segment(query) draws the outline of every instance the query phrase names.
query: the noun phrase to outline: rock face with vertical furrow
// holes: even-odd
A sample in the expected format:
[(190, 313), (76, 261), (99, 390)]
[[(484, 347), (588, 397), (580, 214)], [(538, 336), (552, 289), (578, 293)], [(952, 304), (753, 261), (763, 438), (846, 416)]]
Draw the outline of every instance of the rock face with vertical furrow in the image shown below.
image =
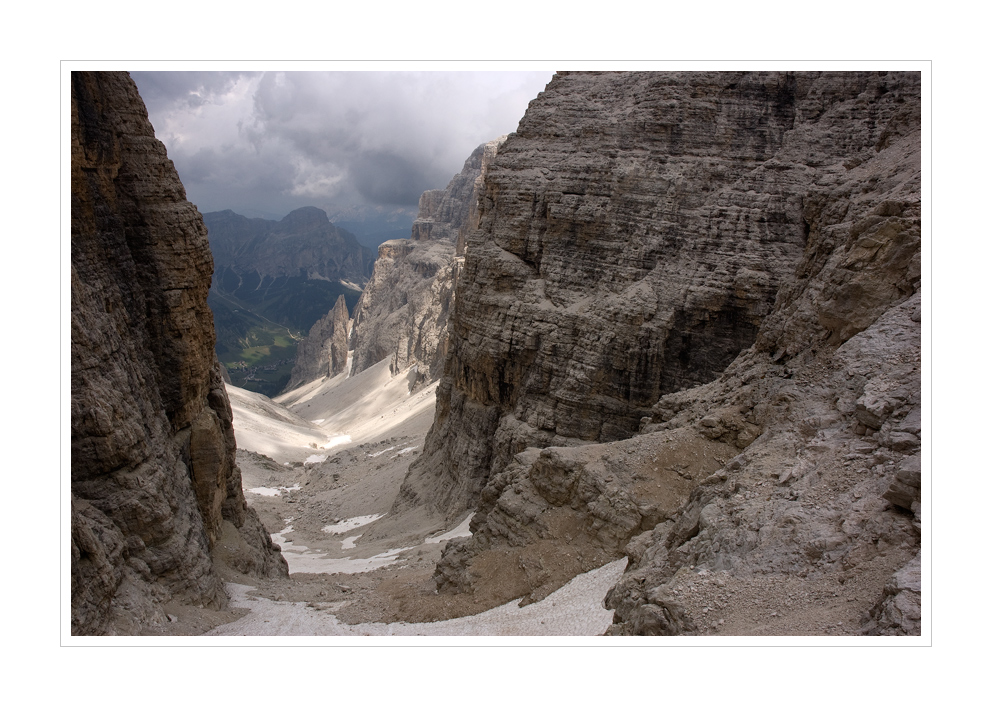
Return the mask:
[(164, 147), (156, 138), (137, 90), (127, 73), (72, 73), (71, 406), (72, 440), (72, 630), (74, 634), (138, 633), (145, 624), (166, 621), (161, 604), (171, 600), (222, 608), (227, 600), (213, 562), (221, 537), (238, 541), (227, 559), (238, 570), (260, 574), (286, 574), (286, 564), (243, 497), (229, 404), (214, 351), (213, 321), (206, 300), (213, 264), (201, 215), (189, 201)]
[[(616, 611), (614, 633), (715, 632), (701, 608), (677, 598), (689, 569), (725, 572), (741, 591), (774, 594), (773, 574), (817, 586), (857, 585), (852, 601), (871, 595), (871, 631), (919, 633), (918, 613), (878, 599), (889, 576), (919, 552), (920, 379), (920, 74), (916, 73), (558, 73), (500, 150), (483, 183), (478, 229), (468, 231), (434, 426), (393, 507), (394, 512), (423, 505), (452, 518), (476, 508), (472, 538), (449, 543), (435, 576), (438, 586), (468, 592), (485, 572), (510, 576), (534, 598), (607, 557), (627, 554), (632, 564), (607, 601)], [(909, 607), (903, 583), (884, 590)], [(568, 545), (570, 561), (551, 550)], [(793, 630), (808, 630), (797, 613)]]
[[(823, 209), (824, 183), (846, 175), (856, 162), (873, 156), (888, 126), (909, 110), (902, 97), (906, 77), (859, 74), (636, 73), (560, 74), (535, 101), (488, 171), (483, 190), (480, 228), (467, 234), (468, 251), (451, 328), (451, 352), (442, 381), (435, 427), (405, 489), (412, 499), (421, 490), (439, 510), (456, 513), (474, 504), (488, 477), (526, 447), (609, 441), (630, 437), (661, 396), (712, 380), (741, 352), (753, 344), (783, 285), (794, 289), (793, 274), (804, 258), (810, 231)], [(894, 282), (883, 295), (898, 295), (901, 286)], [(837, 295), (840, 309), (853, 291)]]

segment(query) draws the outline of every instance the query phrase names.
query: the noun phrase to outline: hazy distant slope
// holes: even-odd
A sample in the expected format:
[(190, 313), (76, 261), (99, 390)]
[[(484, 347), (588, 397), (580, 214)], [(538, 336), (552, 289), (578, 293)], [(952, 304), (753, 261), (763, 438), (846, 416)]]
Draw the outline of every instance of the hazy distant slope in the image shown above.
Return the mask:
[[(208, 302), (216, 319), (218, 357), (231, 371), (235, 384), (273, 396), (286, 385), (296, 350), (296, 343), (343, 295), (350, 310), (357, 303), (361, 288), (371, 273), (373, 252), (359, 244), (352, 234), (329, 223), (325, 212), (313, 207), (305, 207), (292, 212), (280, 221), (244, 217), (229, 210), (204, 214), (216, 266)], [(247, 364), (240, 374), (233, 369), (240, 361)]]

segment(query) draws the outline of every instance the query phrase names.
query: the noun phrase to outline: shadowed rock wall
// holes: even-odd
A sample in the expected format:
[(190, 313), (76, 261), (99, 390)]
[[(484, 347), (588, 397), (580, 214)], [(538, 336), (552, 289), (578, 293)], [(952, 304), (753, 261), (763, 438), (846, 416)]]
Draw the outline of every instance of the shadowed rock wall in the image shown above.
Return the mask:
[(347, 363), (348, 353), (349, 315), (343, 294), (338, 299), (334, 307), (323, 318), (313, 325), (306, 339), (298, 344), (295, 363), (286, 390), (290, 390), (304, 383), (328, 376), (334, 376), (344, 371)]
[(301, 207), (278, 221), (244, 217), (229, 210), (205, 214), (205, 220), (209, 226), (211, 247), (219, 270), (229, 266), (238, 275), (254, 274), (259, 278), (296, 277), (336, 281), (342, 279), (361, 284), (367, 280), (372, 267), (372, 251), (358, 243), (354, 235), (330, 222), (325, 211), (315, 207)]
[(471, 233), (451, 327), (451, 347), (424, 456), (413, 465), (394, 509), (421, 504), (452, 516), (476, 506), (472, 538), (450, 542), (434, 576), (441, 588), (473, 592), (480, 577), (503, 577), (532, 599), (612, 557), (628, 555), (631, 565), (608, 599), (619, 634), (825, 632), (824, 616), (862, 611), (855, 633), (920, 633), (921, 429), (920, 356), (920, 74), (884, 73), (817, 74), (558, 74), (501, 150), (485, 181), (480, 228)]
[(72, 481), (72, 632), (82, 634), (137, 633), (144, 623), (165, 621), (160, 604), (171, 599), (221, 608), (227, 601), (210, 553), (229, 523), (239, 529), (243, 550), (231, 560), (237, 569), (265, 574), (286, 572), (285, 562), (244, 500), (237, 466), (231, 412), (214, 352), (213, 316), (205, 303), (213, 265), (201, 216), (187, 198), (163, 145), (156, 139), (137, 89), (127, 73), (72, 73), (71, 367)]

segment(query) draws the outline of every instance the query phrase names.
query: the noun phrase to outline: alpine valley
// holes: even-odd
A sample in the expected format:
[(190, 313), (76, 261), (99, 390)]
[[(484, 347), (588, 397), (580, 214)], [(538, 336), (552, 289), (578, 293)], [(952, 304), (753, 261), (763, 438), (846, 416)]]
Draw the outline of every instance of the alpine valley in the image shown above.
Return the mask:
[(907, 72), (559, 72), (529, 106), (515, 132), (478, 145), (446, 188), (424, 192), (409, 237), (386, 240), (374, 253), (312, 206), (275, 221), (196, 211), (152, 127), (137, 88), (126, 72), (72, 74), (72, 632), (77, 635), (921, 635), (925, 612), (922, 537), (927, 521), (927, 421), (921, 395), (921, 331), (926, 293), (921, 273), (921, 75)]

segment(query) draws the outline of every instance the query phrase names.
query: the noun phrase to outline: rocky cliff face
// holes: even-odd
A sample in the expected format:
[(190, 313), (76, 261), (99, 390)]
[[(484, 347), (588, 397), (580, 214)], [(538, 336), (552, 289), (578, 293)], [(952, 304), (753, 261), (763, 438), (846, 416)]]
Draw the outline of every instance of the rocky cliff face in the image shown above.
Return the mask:
[[(919, 632), (919, 587), (911, 566), (919, 549), (920, 338), (920, 78), (918, 74), (558, 74), (496, 156), (484, 183), (479, 228), (469, 232), (435, 422), (421, 458), (412, 467), (395, 508), (424, 504), (451, 516), (478, 505), (473, 538), (450, 544), (436, 574), (439, 586), (467, 591), (488, 572), (507, 578), (535, 595), (608, 557), (630, 556), (629, 572), (610, 596), (618, 633), (755, 632), (755, 626), (712, 623), (722, 605), (781, 599), (769, 631), (804, 631), (802, 597), (814, 603), (843, 585), (863, 614), (865, 632)], [(786, 597), (783, 577), (803, 585)]]
[(72, 229), (71, 252), (72, 348), (71, 354), (72, 484), (72, 630), (74, 634), (139, 633), (142, 625), (166, 621), (161, 603), (172, 600), (221, 608), (227, 601), (213, 560), (220, 557), (239, 570), (261, 574), (286, 573), (286, 564), (242, 495), (229, 405), (215, 356), (212, 317), (205, 300), (213, 266), (202, 219), (189, 201), (163, 145), (156, 140), (141, 98), (127, 73), (72, 73)]
[(414, 222), (410, 239), (398, 239), (381, 244), (372, 278), (363, 293), (356, 310), (352, 340), (354, 348), (354, 373), (359, 372), (386, 358), (391, 358), (391, 370), (396, 373), (418, 365), (418, 382), (433, 381), (439, 378), (447, 350), (448, 324), (457, 276), (464, 250), (464, 234), (479, 221), (477, 203), (483, 176), (505, 137), (479, 146), (467, 160), (461, 172), (452, 179), (445, 190), (430, 190), (421, 196), (418, 218)]
[(348, 358), (348, 338), (350, 321), (344, 296), (339, 296), (334, 308), (311, 328), (307, 338), (298, 344), (296, 359), (287, 388), (289, 390), (307, 382), (323, 377), (337, 375), (345, 370)]

